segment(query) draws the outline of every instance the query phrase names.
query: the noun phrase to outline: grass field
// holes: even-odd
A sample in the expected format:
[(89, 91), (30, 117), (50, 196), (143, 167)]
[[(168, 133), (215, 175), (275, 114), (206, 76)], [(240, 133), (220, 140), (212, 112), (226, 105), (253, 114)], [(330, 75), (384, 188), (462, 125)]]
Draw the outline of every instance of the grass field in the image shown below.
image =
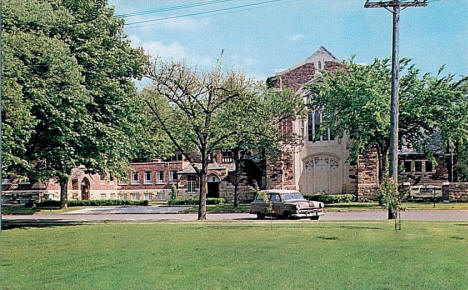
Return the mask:
[(198, 223), (118, 224), (54, 227), (7, 230), (2, 233), (0, 239), (0, 273), (2, 289), (201, 289), (437, 289), (468, 289), (468, 223), (424, 222), (404, 222), (402, 231), (394, 232), (392, 222), (317, 222), (303, 221), (288, 223), (252, 222)]

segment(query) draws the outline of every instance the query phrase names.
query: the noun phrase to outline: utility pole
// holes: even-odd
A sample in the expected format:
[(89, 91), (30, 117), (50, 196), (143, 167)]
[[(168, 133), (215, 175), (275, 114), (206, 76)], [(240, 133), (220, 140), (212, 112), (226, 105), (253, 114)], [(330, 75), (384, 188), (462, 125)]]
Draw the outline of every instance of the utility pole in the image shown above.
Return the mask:
[[(399, 27), (400, 11), (410, 7), (423, 7), (427, 6), (427, 0), (419, 1), (401, 1), (399, 0), (371, 2), (367, 0), (364, 6), (366, 8), (384, 8), (393, 14), (392, 52), (392, 77), (391, 100), (391, 125), (390, 148), (390, 175), (397, 186), (398, 184), (398, 145), (399, 113)], [(389, 209), (389, 219), (395, 219), (395, 214)]]

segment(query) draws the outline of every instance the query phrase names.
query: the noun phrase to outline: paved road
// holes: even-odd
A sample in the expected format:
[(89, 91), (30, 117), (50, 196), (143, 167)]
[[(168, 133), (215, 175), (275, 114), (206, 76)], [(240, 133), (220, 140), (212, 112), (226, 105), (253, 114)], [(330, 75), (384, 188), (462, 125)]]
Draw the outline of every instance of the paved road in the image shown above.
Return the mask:
[[(3, 217), (5, 223), (28, 225), (33, 225), (40, 222), (55, 224), (73, 224), (91, 222), (120, 221), (134, 222), (145, 221), (196, 221), (198, 215), (194, 214), (169, 214), (165, 213), (157, 214), (147, 214), (143, 213), (137, 214), (74, 214), (73, 213), (60, 214), (9, 215)], [(412, 210), (410, 211), (402, 212), (402, 220), (408, 220), (435, 221), (468, 221), (468, 210)], [(320, 220), (385, 220), (387, 217), (385, 210), (377, 210), (375, 211), (357, 211), (335, 212), (329, 212), (322, 216)], [(241, 221), (256, 220), (256, 216), (246, 213), (230, 213), (228, 214), (208, 214), (206, 219), (214, 221), (228, 220)]]

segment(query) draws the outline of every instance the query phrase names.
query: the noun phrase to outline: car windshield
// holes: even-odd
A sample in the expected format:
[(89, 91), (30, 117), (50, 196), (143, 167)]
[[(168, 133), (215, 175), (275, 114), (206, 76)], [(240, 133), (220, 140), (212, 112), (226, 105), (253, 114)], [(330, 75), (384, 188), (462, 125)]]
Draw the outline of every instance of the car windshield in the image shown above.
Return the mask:
[(304, 199), (303, 195), (299, 192), (295, 192), (291, 193), (283, 194), (282, 197), (283, 200), (289, 200)]

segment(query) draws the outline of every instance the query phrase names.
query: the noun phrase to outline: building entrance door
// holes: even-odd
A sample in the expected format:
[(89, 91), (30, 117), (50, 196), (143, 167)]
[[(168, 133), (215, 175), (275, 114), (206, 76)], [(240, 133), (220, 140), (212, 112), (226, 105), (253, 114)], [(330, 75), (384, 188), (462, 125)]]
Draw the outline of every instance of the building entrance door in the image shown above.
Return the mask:
[(307, 158), (303, 162), (303, 170), (301, 179), (300, 190), (305, 194), (328, 193), (336, 194), (342, 192), (342, 169), (339, 162), (335, 157), (326, 155), (320, 155)]
[(208, 185), (208, 190), (207, 197), (210, 198), (219, 198), (219, 183), (217, 182), (209, 182)]
[(220, 179), (215, 175), (211, 175), (209, 176), (208, 177), (208, 188), (207, 197), (210, 198), (219, 198), (220, 194), (219, 188), (220, 183)]
[(85, 177), (82, 181), (81, 188), (81, 199), (84, 200), (89, 200), (89, 196), (90, 186), (89, 180)]

